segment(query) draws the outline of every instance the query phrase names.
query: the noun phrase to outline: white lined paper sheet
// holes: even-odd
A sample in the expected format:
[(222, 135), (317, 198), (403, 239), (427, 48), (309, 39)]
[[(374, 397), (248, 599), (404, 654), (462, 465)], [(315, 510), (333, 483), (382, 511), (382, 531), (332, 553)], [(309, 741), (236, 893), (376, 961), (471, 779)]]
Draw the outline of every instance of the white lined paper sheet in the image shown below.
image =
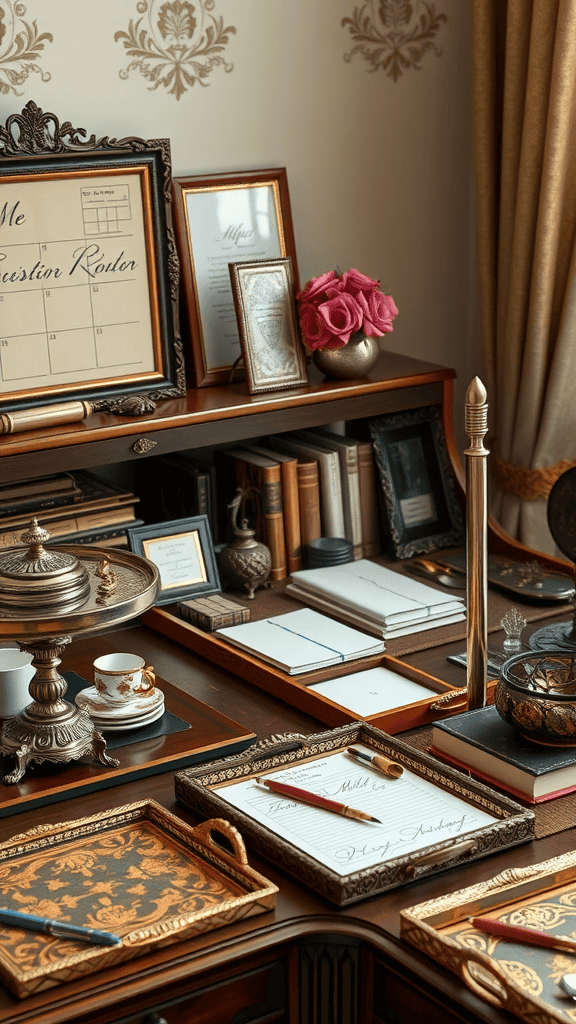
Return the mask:
[[(406, 769), (398, 779), (389, 779), (353, 759), (342, 750), (327, 757), (265, 774), (266, 779), (275, 779), (346, 804), (380, 819), (382, 824), (360, 821), (296, 801), (265, 789), (252, 780), (241, 781), (217, 790), (220, 796), (253, 819), (342, 877), (392, 859), (407, 856), (444, 840), (456, 840), (473, 831), (494, 824), (498, 819), (448, 791)], [(361, 744), (354, 744), (359, 749), (369, 750)]]

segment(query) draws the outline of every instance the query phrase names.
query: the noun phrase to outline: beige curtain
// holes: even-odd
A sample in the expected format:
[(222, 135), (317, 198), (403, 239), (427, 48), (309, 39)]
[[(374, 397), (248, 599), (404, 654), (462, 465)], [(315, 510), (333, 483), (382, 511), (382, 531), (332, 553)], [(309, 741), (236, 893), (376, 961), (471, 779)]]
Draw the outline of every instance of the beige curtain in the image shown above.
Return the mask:
[(509, 534), (536, 550), (555, 553), (546, 522), (547, 495), (554, 480), (576, 460), (576, 0), (473, 0), (474, 131), (481, 322), (490, 415), (490, 463), (493, 474), (491, 512)]

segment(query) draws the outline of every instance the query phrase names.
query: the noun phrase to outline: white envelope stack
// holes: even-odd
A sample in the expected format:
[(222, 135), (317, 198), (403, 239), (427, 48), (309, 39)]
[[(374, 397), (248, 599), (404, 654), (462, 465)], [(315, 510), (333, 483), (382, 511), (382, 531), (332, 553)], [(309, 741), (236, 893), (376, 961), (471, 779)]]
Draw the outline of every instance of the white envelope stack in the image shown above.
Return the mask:
[(349, 623), (384, 639), (389, 639), (464, 620), (466, 616), (464, 599), (439, 590), (366, 559), (330, 567), (293, 572), (287, 592), (302, 601), (324, 612), (331, 613)]

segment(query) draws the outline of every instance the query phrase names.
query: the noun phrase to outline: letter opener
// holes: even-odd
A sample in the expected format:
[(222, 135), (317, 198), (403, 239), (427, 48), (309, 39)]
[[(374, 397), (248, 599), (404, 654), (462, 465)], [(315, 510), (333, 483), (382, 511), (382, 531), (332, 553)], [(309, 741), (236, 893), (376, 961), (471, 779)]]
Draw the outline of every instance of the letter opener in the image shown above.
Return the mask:
[(380, 823), (380, 820), (366, 813), (339, 802), (321, 796), (296, 787), (272, 780), (256, 777), (255, 781), (273, 791), (301, 802), (343, 815), (350, 818)]

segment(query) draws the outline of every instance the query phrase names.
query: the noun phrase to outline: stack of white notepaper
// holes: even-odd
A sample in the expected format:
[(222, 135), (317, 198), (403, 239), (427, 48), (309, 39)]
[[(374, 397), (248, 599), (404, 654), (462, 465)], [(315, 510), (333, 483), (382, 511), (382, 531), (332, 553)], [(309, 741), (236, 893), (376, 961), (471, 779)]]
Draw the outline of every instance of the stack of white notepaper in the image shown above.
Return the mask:
[(293, 612), (216, 630), (215, 634), (248, 652), (254, 654), (290, 674), (297, 674), (381, 653), (384, 649), (384, 642), (308, 608), (304, 608)]
[(434, 588), (368, 560), (363, 559), (341, 565), (324, 568), (298, 571), (292, 574), (292, 580), (286, 591), (307, 604), (337, 616), (375, 635), (388, 639), (464, 620), (466, 615), (464, 599)]

